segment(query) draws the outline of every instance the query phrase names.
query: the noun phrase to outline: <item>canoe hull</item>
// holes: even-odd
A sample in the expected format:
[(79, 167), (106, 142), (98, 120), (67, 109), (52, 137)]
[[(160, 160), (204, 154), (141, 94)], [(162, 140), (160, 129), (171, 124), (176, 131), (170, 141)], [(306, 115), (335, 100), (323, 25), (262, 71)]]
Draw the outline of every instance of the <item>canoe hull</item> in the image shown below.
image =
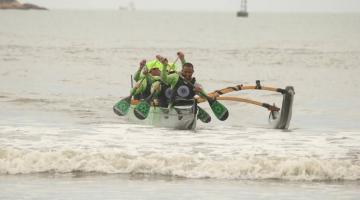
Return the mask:
[(139, 120), (134, 114), (134, 110), (135, 106), (133, 104), (129, 111), (128, 117), (129, 121), (139, 124), (143, 124), (148, 125), (159, 127), (170, 128), (182, 130), (194, 130), (196, 127), (196, 123), (197, 119), (196, 115), (197, 111), (193, 106), (176, 106), (171, 109), (151, 106), (150, 110), (149, 115), (145, 120)]

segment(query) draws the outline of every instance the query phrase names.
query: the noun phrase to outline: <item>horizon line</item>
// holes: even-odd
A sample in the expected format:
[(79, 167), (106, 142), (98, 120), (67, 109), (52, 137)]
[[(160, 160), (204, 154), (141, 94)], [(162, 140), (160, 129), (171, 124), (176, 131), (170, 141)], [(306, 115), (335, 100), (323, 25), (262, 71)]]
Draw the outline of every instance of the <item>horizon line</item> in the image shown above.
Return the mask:
[[(73, 11), (109, 11), (130, 12), (189, 12), (194, 13), (192, 12), (207, 13), (211, 12), (218, 13), (235, 13), (239, 11), (240, 10), (191, 10), (171, 9), (165, 9), (167, 10), (161, 9), (145, 9), (127, 10), (107, 8), (51, 8), (47, 7), (48, 11), (62, 11), (66, 10)], [(310, 13), (308, 14), (315, 13), (343, 13), (356, 14), (360, 14), (360, 10), (358, 11), (347, 11), (341, 10), (337, 11), (333, 10), (329, 11), (281, 11), (263, 11), (260, 10), (256, 11), (246, 11), (249, 13), (281, 13), (288, 14), (295, 13), (293, 14), (299, 13), (299, 14), (303, 13), (305, 14)]]

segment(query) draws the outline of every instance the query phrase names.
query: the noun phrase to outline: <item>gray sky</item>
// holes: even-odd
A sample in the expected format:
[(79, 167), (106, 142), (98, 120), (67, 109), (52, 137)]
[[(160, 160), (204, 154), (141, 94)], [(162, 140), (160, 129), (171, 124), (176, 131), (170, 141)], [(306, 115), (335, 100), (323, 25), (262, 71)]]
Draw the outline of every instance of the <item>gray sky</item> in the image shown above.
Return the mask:
[[(241, 0), (25, 0), (18, 0), (21, 2), (29, 2), (50, 8), (51, 9), (118, 9), (119, 6), (127, 6), (130, 1), (133, 1), (137, 9), (142, 10), (188, 10), (195, 11), (193, 10), (208, 11), (235, 11), (239, 9)], [(360, 0), (248, 0), (248, 10), (256, 12), (360, 12)]]

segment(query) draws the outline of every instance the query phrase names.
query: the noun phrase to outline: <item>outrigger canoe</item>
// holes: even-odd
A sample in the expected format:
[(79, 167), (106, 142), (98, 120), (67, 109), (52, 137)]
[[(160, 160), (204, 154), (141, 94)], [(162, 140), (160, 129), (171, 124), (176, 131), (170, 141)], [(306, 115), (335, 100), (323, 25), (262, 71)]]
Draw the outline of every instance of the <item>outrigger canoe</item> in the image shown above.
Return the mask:
[[(252, 86), (236, 85), (237, 86), (227, 87), (207, 94), (207, 96), (219, 101), (233, 101), (251, 104), (266, 108), (269, 112), (269, 122), (275, 129), (288, 129), (289, 127), (292, 115), (292, 109), (295, 92), (293, 86), (287, 86), (285, 89), (262, 86), (259, 81), (256, 81), (256, 85)], [(182, 106), (175, 106), (171, 109), (158, 107), (155, 102), (150, 108), (149, 115), (145, 120), (140, 120), (135, 117), (134, 112), (135, 107), (139, 102), (135, 100), (131, 100), (129, 104), (130, 104), (127, 117), (130, 121), (160, 127), (164, 127), (168, 128), (192, 130), (196, 128), (196, 124), (198, 119), (206, 123), (210, 122), (210, 116), (197, 105), (207, 101), (205, 98), (200, 97), (196, 97), (194, 102), (192, 105)], [(248, 99), (235, 96), (225, 96), (226, 94), (241, 91), (244, 90), (263, 90), (280, 93), (282, 96), (282, 103), (281, 107)], [(121, 110), (120, 101), (112, 108), (117, 115), (122, 116), (126, 115)]]
[(130, 106), (129, 114), (127, 116), (129, 121), (136, 123), (139, 123), (159, 127), (169, 128), (183, 130), (193, 130), (196, 128), (197, 118), (197, 112), (196, 105), (182, 106), (175, 106), (172, 109), (155, 106), (151, 106), (148, 117), (144, 120), (140, 120), (134, 115), (134, 111), (136, 104)]

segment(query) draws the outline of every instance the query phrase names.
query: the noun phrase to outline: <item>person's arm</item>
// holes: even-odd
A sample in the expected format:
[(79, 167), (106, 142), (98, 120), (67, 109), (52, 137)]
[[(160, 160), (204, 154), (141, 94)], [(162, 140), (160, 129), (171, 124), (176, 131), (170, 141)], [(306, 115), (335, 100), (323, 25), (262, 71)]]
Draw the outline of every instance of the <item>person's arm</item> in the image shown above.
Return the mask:
[(145, 77), (143, 77), (138, 81), (137, 82), (135, 85), (135, 87), (130, 90), (131, 94), (135, 95), (138, 94), (139, 94), (145, 91), (147, 87), (148, 79), (152, 78), (147, 74), (145, 75), (143, 76)]
[(134, 75), (134, 79), (135, 81), (139, 81), (141, 78), (141, 70), (140, 69), (136, 71)]
[[(204, 89), (201, 84), (195, 83), (194, 86), (194, 90), (195, 94), (197, 94), (199, 96), (204, 98), (205, 97), (201, 94), (203, 94), (207, 95), (207, 93)], [(215, 101), (215, 97), (211, 96), (209, 96), (210, 99), (214, 99)]]
[(177, 52), (177, 56), (178, 56), (183, 66), (186, 62), (185, 57), (183, 52)]
[(176, 85), (179, 79), (179, 75), (177, 73), (173, 73), (173, 74), (168, 75), (167, 80), (167, 84), (171, 86), (171, 88), (174, 88)]
[(168, 82), (168, 76), (167, 67), (168, 63), (167, 59), (161, 58), (160, 62), (162, 63), (161, 70), (160, 68), (161, 74), (161, 80), (167, 84)]
[(144, 67), (145, 67), (146, 61), (145, 59), (141, 61), (139, 65), (140, 65), (138, 70), (136, 72), (134, 76), (134, 80), (137, 81), (139, 81), (141, 77), (141, 72)]
[(179, 75), (176, 73), (171, 74), (169, 75), (166, 69), (167, 69), (168, 64), (168, 60), (165, 58), (163, 58), (163, 59), (159, 61), (161, 62), (163, 66), (162, 65), (161, 76), (161, 80), (165, 83), (171, 86), (172, 89), (176, 84), (179, 78)]
[(195, 83), (194, 86), (194, 91), (197, 95), (198, 94), (201, 92), (205, 94), (206, 94), (206, 93), (201, 84)]

